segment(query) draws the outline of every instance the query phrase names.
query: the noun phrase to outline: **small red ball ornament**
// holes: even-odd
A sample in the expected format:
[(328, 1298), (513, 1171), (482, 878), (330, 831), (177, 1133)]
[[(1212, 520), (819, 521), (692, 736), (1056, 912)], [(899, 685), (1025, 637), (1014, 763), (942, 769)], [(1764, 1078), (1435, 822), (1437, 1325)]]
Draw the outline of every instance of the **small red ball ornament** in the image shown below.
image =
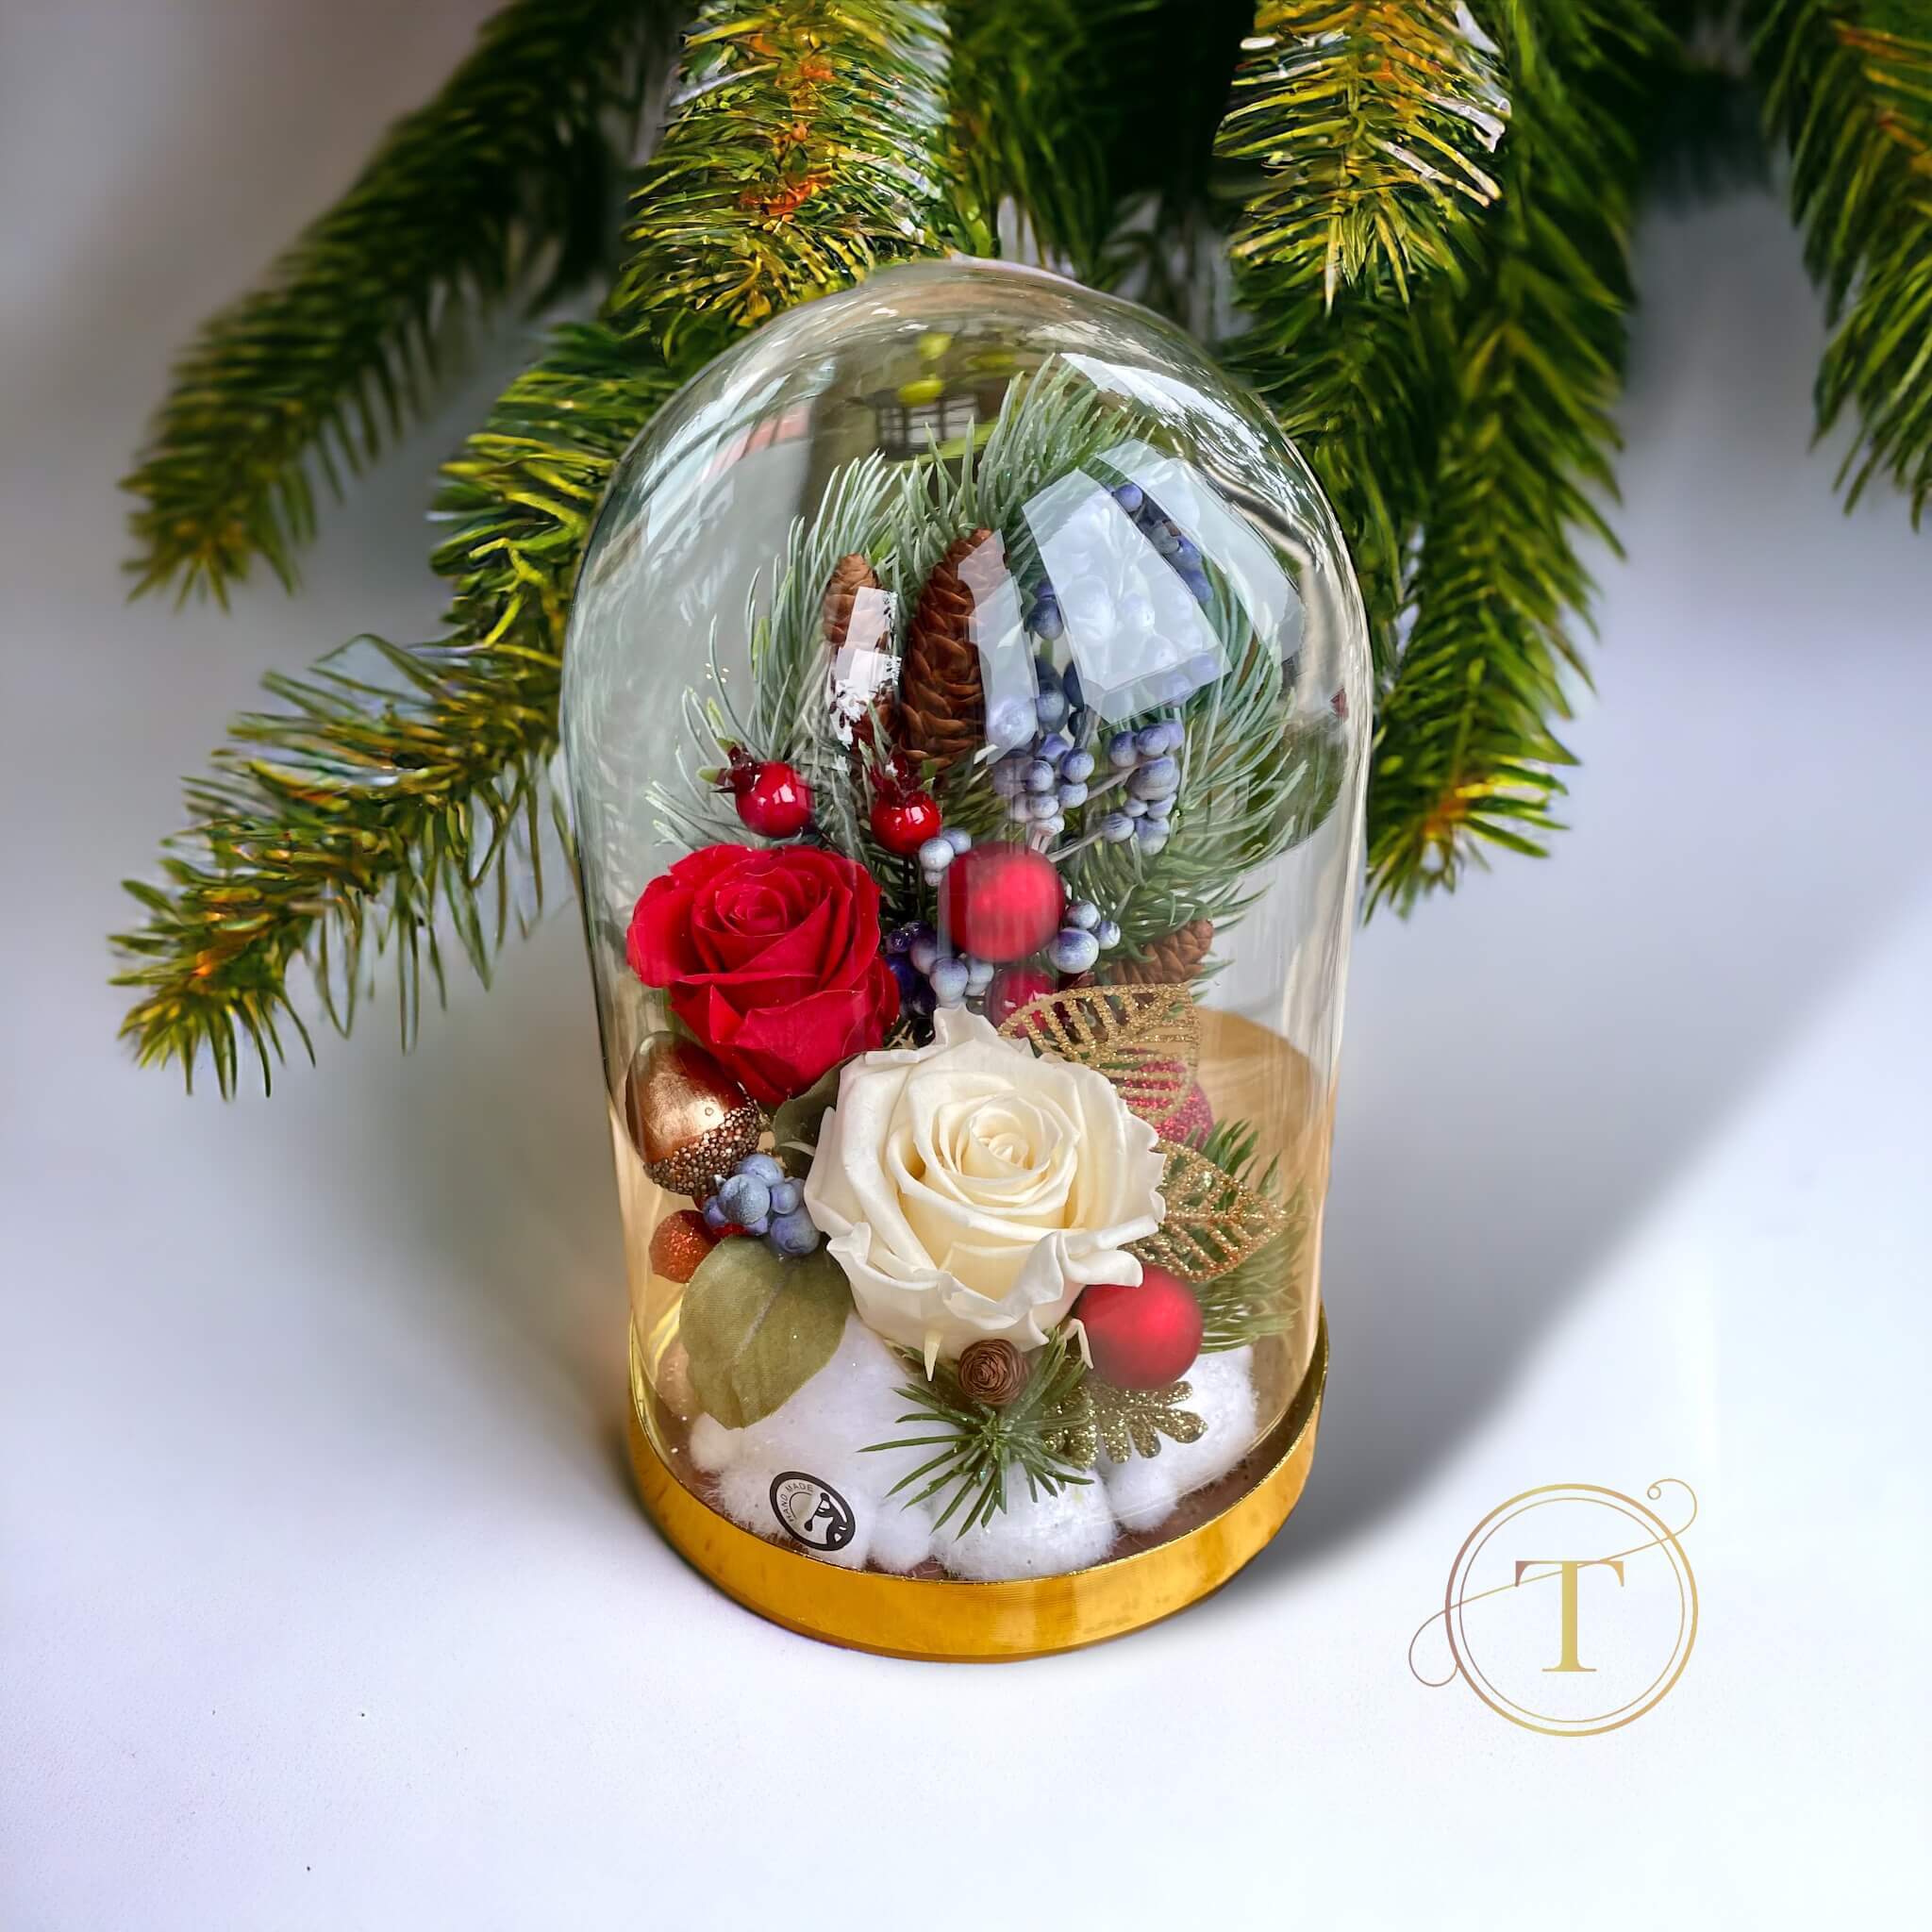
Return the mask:
[(742, 823), (757, 836), (776, 840), (790, 838), (803, 830), (812, 818), (812, 790), (791, 764), (778, 760), (757, 761), (740, 746), (732, 746), (723, 786), (733, 792), (737, 811)]
[(650, 1241), (649, 1256), (653, 1271), (672, 1282), (687, 1284), (718, 1238), (707, 1224), (701, 1212), (686, 1208), (673, 1213), (657, 1226)]
[(1031, 1002), (1058, 990), (1058, 975), (1040, 968), (1009, 965), (1001, 968), (992, 975), (985, 998), (985, 1017), (996, 1027)]
[(950, 939), (956, 948), (976, 958), (999, 963), (1021, 959), (1041, 948), (1058, 929), (1066, 898), (1058, 870), (1044, 855), (1018, 845), (976, 846), (958, 856), (944, 874), (943, 904)]
[(1148, 1390), (1166, 1387), (1182, 1377), (1199, 1356), (1203, 1331), (1202, 1307), (1191, 1288), (1169, 1271), (1143, 1262), (1141, 1285), (1101, 1284), (1085, 1289), (1073, 1312), (1083, 1324), (1094, 1369), (1103, 1379), (1121, 1389)]
[(869, 818), (874, 836), (889, 851), (901, 857), (913, 857), (926, 841), (938, 836), (942, 828), (942, 817), (937, 802), (928, 792), (913, 792), (900, 799), (883, 793), (874, 799)]

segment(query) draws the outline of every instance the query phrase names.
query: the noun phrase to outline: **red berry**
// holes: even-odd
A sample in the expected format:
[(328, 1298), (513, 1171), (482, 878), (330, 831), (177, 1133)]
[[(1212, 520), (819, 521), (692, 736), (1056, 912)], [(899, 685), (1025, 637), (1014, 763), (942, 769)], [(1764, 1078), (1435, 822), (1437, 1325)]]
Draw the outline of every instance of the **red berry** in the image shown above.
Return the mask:
[(943, 825), (939, 805), (928, 792), (913, 792), (900, 799), (883, 791), (874, 801), (869, 817), (874, 835), (888, 851), (902, 857), (912, 857), (926, 841), (939, 835)]
[(790, 764), (773, 759), (750, 768), (742, 783), (734, 775), (731, 786), (736, 794), (736, 808), (742, 823), (758, 836), (773, 839), (790, 838), (804, 829), (812, 815), (812, 791)]
[(655, 1272), (675, 1283), (687, 1283), (720, 1236), (708, 1226), (701, 1212), (685, 1208), (669, 1215), (654, 1231), (649, 1247), (649, 1258)]
[(1101, 1284), (1085, 1289), (1073, 1312), (1082, 1322), (1095, 1372), (1105, 1380), (1122, 1389), (1143, 1390), (1166, 1387), (1185, 1374), (1199, 1355), (1203, 1332), (1202, 1308), (1191, 1288), (1166, 1270), (1143, 1262), (1141, 1285)]
[(958, 856), (945, 874), (942, 903), (950, 939), (957, 949), (977, 958), (998, 963), (1021, 959), (1043, 947), (1058, 928), (1066, 896), (1057, 869), (1043, 855), (1019, 845), (976, 846)]
[(1009, 965), (1000, 968), (990, 982), (985, 998), (985, 1017), (996, 1027), (1031, 1002), (1056, 991), (1058, 983), (1057, 974), (1036, 967)]

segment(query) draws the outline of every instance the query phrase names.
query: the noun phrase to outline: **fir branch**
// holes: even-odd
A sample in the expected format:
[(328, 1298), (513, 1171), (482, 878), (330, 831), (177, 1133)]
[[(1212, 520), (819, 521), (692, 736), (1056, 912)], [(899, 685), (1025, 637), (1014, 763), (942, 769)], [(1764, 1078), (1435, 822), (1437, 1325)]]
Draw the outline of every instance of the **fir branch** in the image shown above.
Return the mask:
[(1301, 1289), (1298, 1272), (1305, 1250), (1307, 1216), (1299, 1196), (1290, 1206), (1291, 1226), (1225, 1274), (1192, 1287), (1203, 1311), (1203, 1353), (1221, 1352), (1249, 1346), (1267, 1338), (1288, 1332), (1295, 1324)]
[[(955, 0), (948, 9), (953, 25), (956, 84), (949, 175), (956, 201), (971, 222), (974, 252), (996, 253), (1003, 209), (1018, 214), (1030, 231), (1031, 249), (1086, 279), (1095, 272), (1118, 200), (1119, 149), (1129, 124), (1130, 86), (1160, 73), (1152, 0)], [(1160, 111), (1155, 100), (1141, 101), (1148, 112)]]
[(1316, 475), (1349, 541), (1363, 596), (1377, 675), (1386, 683), (1395, 667), (1414, 540), (1426, 501), (1450, 375), (1446, 291), (1434, 284), (1420, 300), (1405, 306), (1364, 285), (1350, 289), (1328, 310), (1317, 290), (1308, 287), (1272, 300), (1251, 284), (1242, 285), (1243, 301), (1258, 304), (1250, 325), (1228, 348), (1229, 359), (1259, 389)]
[(1262, 0), (1218, 144), (1224, 158), (1264, 165), (1272, 179), (1250, 202), (1233, 242), (1232, 258), (1265, 301), (1318, 283), (1326, 308), (1346, 285), (1385, 276), (1402, 300), (1418, 272), (1454, 272), (1469, 247), (1475, 216), (1498, 192), (1487, 160), (1502, 136), (1507, 107), (1491, 49), (1468, 29), (1466, 13), (1451, 0)]
[(1771, 0), (1758, 8), (1752, 58), (1765, 88), (1768, 125), (1791, 150), (1791, 209), (1807, 233), (1807, 264), (1824, 287), (1834, 328), (1816, 385), (1819, 431), (1823, 436), (1849, 414), (1858, 428), (1838, 475), (1850, 509), (1874, 476), (1885, 473), (1907, 496), (1915, 527), (1932, 495), (1932, 48), (1924, 9), (1868, 0)]
[(898, 1422), (924, 1427), (928, 1432), (867, 1445), (864, 1453), (938, 1451), (904, 1474), (887, 1493), (905, 1496), (904, 1507), (945, 1497), (936, 1531), (958, 1516), (956, 1538), (989, 1523), (1007, 1507), (1008, 1474), (1016, 1468), (1033, 1497), (1089, 1482), (1097, 1441), (1083, 1362), (1070, 1349), (1063, 1330), (1032, 1357), (1028, 1383), (1010, 1405), (991, 1408), (965, 1393), (951, 1364), (937, 1364), (930, 1379), (912, 1380), (899, 1391), (912, 1407)]
[(664, 62), (680, 8), (671, 0), (515, 0), (484, 27), (477, 46), (432, 103), (397, 124), (351, 189), (278, 259), (260, 287), (212, 319), (176, 366), (173, 388), (127, 488), (143, 501), (131, 516), (138, 591), (170, 583), (223, 600), (258, 557), (292, 587), (295, 551), (313, 534), (315, 475), (339, 491), (343, 471), (359, 471), (421, 404), (458, 321), (534, 289), (547, 268), (550, 292), (583, 280), (607, 253), (606, 223), (652, 76)]
[(655, 333), (668, 359), (698, 367), (737, 333), (800, 301), (861, 279), (878, 262), (937, 252), (953, 237), (941, 166), (946, 136), (948, 46), (943, 20), (934, 9), (906, 0), (779, 0), (762, 9), (741, 5), (709, 8), (690, 41), (690, 92), (645, 175), (610, 306), (611, 321), (627, 331)]
[[(484, 915), (485, 901), (514, 904), (521, 839), (495, 827), (528, 824), (556, 737), (561, 647), (573, 580), (596, 505), (618, 456), (672, 390), (718, 347), (717, 326), (739, 327), (836, 273), (929, 250), (947, 218), (936, 190), (946, 67), (926, 9), (896, 0), (779, 0), (761, 8), (720, 2), (705, 16), (703, 90), (679, 108), (639, 192), (632, 254), (684, 286), (716, 288), (758, 261), (760, 277), (690, 330), (645, 300), (614, 304), (609, 323), (558, 332), (544, 359), (513, 385), (450, 467), (442, 505), (456, 526), (435, 559), (454, 587), (449, 635), (434, 643), (382, 652), (384, 679), (337, 678), (328, 664), (305, 682), (275, 687), (287, 711), (243, 722), (210, 780), (191, 790), (192, 824), (164, 858), (165, 888), (134, 887), (149, 923), (118, 941), (140, 996), (123, 1026), (142, 1062), (211, 1057), (224, 1091), (233, 1091), (241, 1045), (255, 1044), (266, 1076), (280, 1047), (277, 1020), (296, 1021), (288, 976), (305, 956), (328, 986), (363, 958), (367, 936), (401, 941), (405, 1035), (418, 1005), (411, 945), (440, 977), (432, 920), (440, 908), (481, 969), (504, 924)], [(745, 146), (709, 106), (725, 88), (747, 124), (789, 130), (806, 83), (819, 90), (804, 148), (791, 134)], [(698, 228), (689, 219), (705, 170), (751, 166)], [(777, 190), (802, 155), (819, 191), (788, 209)], [(918, 66), (879, 59), (880, 45), (923, 48)], [(881, 212), (881, 182), (905, 184), (896, 215)], [(353, 1005), (340, 997), (328, 1008), (345, 1025)]]
[[(142, 1064), (177, 1059), (188, 1080), (206, 1051), (225, 1094), (235, 1091), (241, 1048), (253, 1045), (267, 1087), (285, 1021), (312, 1053), (290, 976), (306, 958), (328, 1018), (347, 1031), (370, 952), (395, 939), (402, 1041), (413, 1039), (425, 973), (441, 992), (441, 915), (480, 975), (508, 927), (527, 923), (541, 888), (537, 838), (545, 805), (543, 770), (555, 742), (559, 658), (569, 579), (610, 465), (671, 382), (659, 363), (594, 326), (560, 331), (545, 362), (517, 381), (495, 419), (503, 438), (529, 447), (512, 469), (523, 506), (539, 481), (545, 508), (541, 530), (519, 524), (505, 498), (502, 529), (477, 539), (472, 578), (458, 588), (458, 630), (442, 641), (403, 647), (370, 638), (327, 658), (305, 678), (267, 681), (283, 708), (239, 719), (208, 778), (189, 787), (190, 827), (163, 848), (164, 890), (127, 882), (148, 922), (115, 941), (127, 965), (114, 982), (140, 991), (122, 1025)], [(540, 431), (543, 406), (557, 409), (569, 430)]]
[(1455, 413), (1442, 428), (1411, 590), (1415, 613), (1407, 649), (1378, 717), (1370, 795), (1370, 902), (1407, 908), (1428, 888), (1454, 886), (1463, 865), (1490, 846), (1540, 855), (1561, 765), (1572, 761), (1550, 724), (1568, 715), (1567, 677), (1586, 675), (1569, 623), (1587, 610), (1592, 585), (1575, 548), (1578, 530), (1616, 543), (1593, 499), (1615, 491), (1608, 457), (1618, 442), (1610, 412), (1621, 384), (1628, 221), (1641, 161), (1631, 125), (1647, 64), (1661, 52), (1654, 19), (1636, 0), (1577, 1), (1540, 11), (1541, 45), (1515, 41), (1527, 15), (1506, 8), (1517, 107), (1504, 160), (1505, 198), (1485, 239), (1488, 260), (1454, 314)]
[[(1307, 1257), (1313, 1217), (1307, 1190), (1298, 1187), (1283, 1205), (1284, 1225), (1280, 1233), (1220, 1275), (1191, 1284), (1204, 1316), (1203, 1352), (1232, 1350), (1289, 1330), (1293, 1324), (1304, 1289), (1301, 1272)], [(1200, 1153), (1243, 1186), (1270, 1199), (1279, 1200), (1281, 1186), (1279, 1155), (1259, 1164), (1260, 1133), (1256, 1124), (1236, 1119), (1218, 1122), (1197, 1143)]]

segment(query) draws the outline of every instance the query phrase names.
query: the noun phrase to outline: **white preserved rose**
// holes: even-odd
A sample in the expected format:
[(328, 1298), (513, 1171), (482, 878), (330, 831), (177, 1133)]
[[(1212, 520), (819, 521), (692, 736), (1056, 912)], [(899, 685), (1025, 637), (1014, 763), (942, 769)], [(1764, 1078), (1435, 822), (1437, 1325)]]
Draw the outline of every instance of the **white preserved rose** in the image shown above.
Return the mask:
[(835, 1106), (824, 1117), (803, 1200), (849, 1281), (860, 1319), (887, 1340), (920, 1351), (929, 1367), (982, 1338), (1004, 1337), (1024, 1349), (1041, 1345), (1085, 1287), (1098, 1281), (1139, 1285), (1142, 1269), (1126, 1245), (1157, 1231), (1166, 1210), (1158, 1190), (1164, 1165), (1153, 1128), (1131, 1112), (1104, 1075), (1003, 1039), (986, 1020), (961, 1009), (940, 1009), (930, 1047), (865, 1053), (842, 1069)]

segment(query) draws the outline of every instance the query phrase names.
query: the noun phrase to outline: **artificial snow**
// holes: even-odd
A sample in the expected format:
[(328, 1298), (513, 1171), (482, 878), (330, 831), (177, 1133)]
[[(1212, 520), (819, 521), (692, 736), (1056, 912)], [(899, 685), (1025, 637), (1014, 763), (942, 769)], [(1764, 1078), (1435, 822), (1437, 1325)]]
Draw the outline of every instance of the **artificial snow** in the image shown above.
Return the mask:
[(996, 1581), (1064, 1573), (1104, 1560), (1121, 1526), (1139, 1531), (1157, 1527), (1172, 1514), (1181, 1496), (1225, 1474), (1252, 1447), (1257, 1411), (1248, 1348), (1202, 1356), (1185, 1375), (1191, 1393), (1186, 1406), (1208, 1424), (1200, 1440), (1189, 1445), (1163, 1439), (1158, 1456), (1116, 1464), (1105, 1456), (1088, 1482), (1032, 1496), (1021, 1469), (1008, 1470), (1007, 1509), (959, 1538), (954, 1534), (958, 1517), (935, 1534), (934, 1507), (888, 1493), (900, 1477), (937, 1452), (933, 1447), (868, 1454), (865, 1444), (939, 1432), (935, 1423), (901, 1421), (912, 1407), (899, 1390), (918, 1373), (854, 1316), (849, 1318), (833, 1358), (773, 1414), (742, 1430), (727, 1429), (708, 1415), (696, 1418), (689, 1435), (691, 1464), (716, 1480), (718, 1507), (747, 1529), (795, 1547), (772, 1507), (771, 1484), (781, 1473), (803, 1472), (836, 1490), (853, 1512), (855, 1535), (842, 1549), (811, 1553), (843, 1567), (908, 1572), (934, 1556), (950, 1574), (972, 1581)]
[(931, 1554), (931, 1513), (924, 1504), (905, 1507), (903, 1496), (887, 1496), (894, 1482), (931, 1452), (866, 1454), (864, 1445), (932, 1431), (901, 1424), (909, 1405), (899, 1391), (913, 1371), (855, 1316), (849, 1317), (832, 1360), (773, 1413), (742, 1430), (730, 1430), (706, 1415), (694, 1422), (688, 1445), (693, 1465), (718, 1478), (718, 1506), (733, 1520), (761, 1535), (792, 1544), (772, 1508), (772, 1480), (782, 1473), (802, 1472), (837, 1491), (852, 1510), (856, 1534), (844, 1549), (811, 1553), (843, 1567), (861, 1568), (869, 1561), (894, 1572), (909, 1570)]
[(1191, 1391), (1184, 1408), (1199, 1416), (1207, 1427), (1192, 1444), (1164, 1439), (1155, 1457), (1131, 1457), (1119, 1464), (1103, 1453), (1101, 1467), (1110, 1506), (1123, 1526), (1136, 1531), (1157, 1528), (1173, 1512), (1182, 1496), (1219, 1478), (1234, 1467), (1252, 1447), (1257, 1420), (1257, 1399), (1251, 1373), (1252, 1347), (1201, 1355), (1183, 1378)]
[(1007, 1480), (1007, 1508), (957, 1539), (950, 1524), (939, 1533), (935, 1552), (950, 1573), (972, 1581), (994, 1581), (1053, 1574), (1091, 1565), (1104, 1559), (1116, 1536), (1116, 1524), (1102, 1482), (1094, 1475), (1084, 1483), (1067, 1485), (1053, 1494), (1029, 1495), (1024, 1473), (1009, 1468)]

